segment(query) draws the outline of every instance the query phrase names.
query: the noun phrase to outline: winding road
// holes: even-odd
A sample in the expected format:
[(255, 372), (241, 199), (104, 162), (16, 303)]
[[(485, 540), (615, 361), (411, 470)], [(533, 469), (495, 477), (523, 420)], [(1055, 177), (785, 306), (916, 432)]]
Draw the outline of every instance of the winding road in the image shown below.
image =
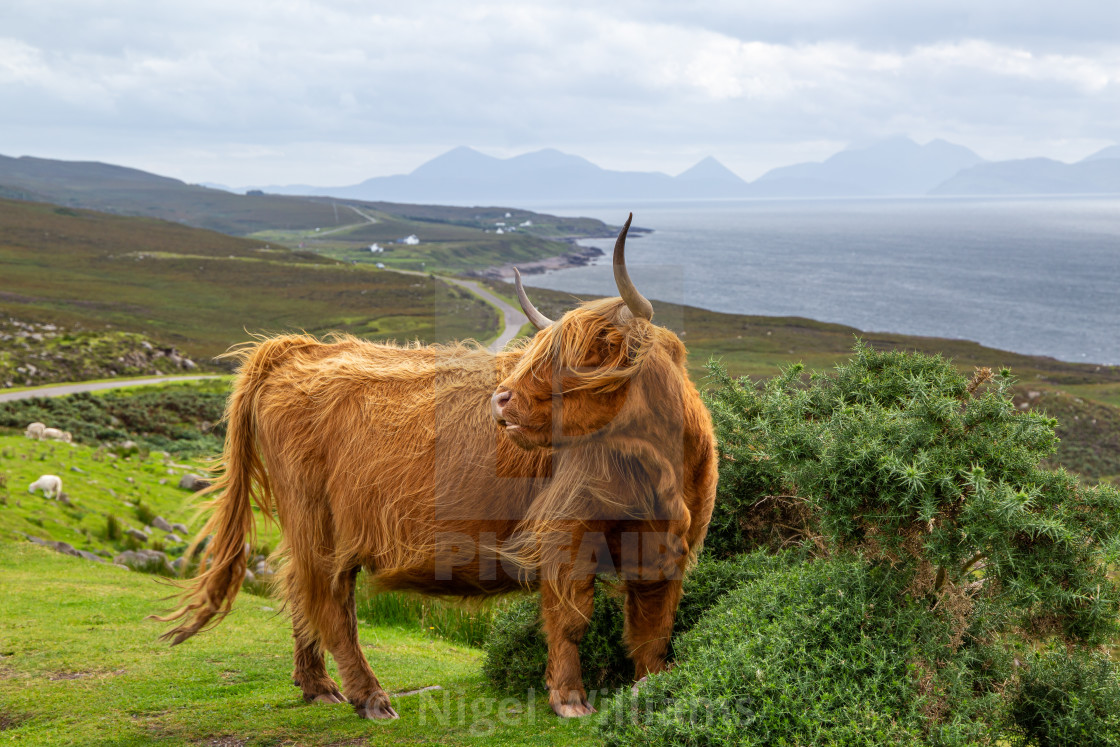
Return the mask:
[(0, 402), (12, 401), (40, 397), (54, 397), (83, 392), (87, 392), (135, 386), (151, 385), (160, 383), (206, 379), (222, 378), (222, 375), (190, 375), (188, 376), (168, 376), (96, 382), (70, 383), (40, 387), (13, 392), (0, 392)]

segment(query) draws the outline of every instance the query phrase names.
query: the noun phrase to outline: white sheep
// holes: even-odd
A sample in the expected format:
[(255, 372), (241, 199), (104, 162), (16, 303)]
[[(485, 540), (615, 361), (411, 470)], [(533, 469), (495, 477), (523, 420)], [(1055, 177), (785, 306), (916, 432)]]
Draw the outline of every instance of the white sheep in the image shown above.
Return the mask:
[(67, 443), (72, 443), (72, 436), (70, 432), (51, 427), (47, 427), (43, 431), (41, 438), (60, 441)]
[(43, 433), (46, 428), (45, 424), (38, 422), (33, 422), (27, 426), (25, 433), (25, 437), (35, 440), (42, 440)]
[(62, 483), (61, 478), (55, 475), (43, 475), (29, 485), (28, 492), (33, 493), (37, 490), (41, 490), (46, 498), (58, 499), (62, 492)]

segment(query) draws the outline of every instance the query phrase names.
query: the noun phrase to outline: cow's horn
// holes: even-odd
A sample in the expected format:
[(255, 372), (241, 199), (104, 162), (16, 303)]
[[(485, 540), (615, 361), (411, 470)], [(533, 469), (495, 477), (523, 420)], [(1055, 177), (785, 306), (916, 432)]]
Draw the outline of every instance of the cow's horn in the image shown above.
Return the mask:
[(516, 291), (520, 305), (531, 323), (539, 330), (541, 330), (553, 324), (553, 321), (541, 313), (530, 301), (523, 286), (519, 270), (515, 266), (514, 270)]
[(633, 316), (651, 320), (654, 312), (652, 305), (636, 288), (631, 280), (625, 265), (625, 241), (632, 219), (632, 212), (618, 235), (614, 250), (613, 261), (614, 273), (617, 287), (622, 298)]

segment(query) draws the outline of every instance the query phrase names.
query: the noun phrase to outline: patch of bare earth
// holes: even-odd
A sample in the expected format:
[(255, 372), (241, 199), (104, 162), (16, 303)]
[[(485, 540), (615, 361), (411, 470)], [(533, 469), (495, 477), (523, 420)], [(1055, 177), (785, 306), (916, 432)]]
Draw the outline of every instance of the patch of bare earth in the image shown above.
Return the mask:
[(4, 711), (0, 711), (0, 732), (15, 728), (30, 718), (30, 716), (25, 714), (15, 714)]

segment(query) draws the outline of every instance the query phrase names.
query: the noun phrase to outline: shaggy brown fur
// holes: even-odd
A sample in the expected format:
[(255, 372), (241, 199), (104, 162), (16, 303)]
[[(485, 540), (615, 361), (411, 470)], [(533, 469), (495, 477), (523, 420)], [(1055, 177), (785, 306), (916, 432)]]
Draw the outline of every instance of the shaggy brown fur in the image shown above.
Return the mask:
[[(245, 537), (253, 530), (253, 503), (282, 526), (280, 588), (292, 615), (295, 641), (295, 680), (308, 701), (341, 702), (341, 694), (324, 666), (324, 648), (338, 662), (346, 697), (364, 718), (396, 716), (359, 647), (353, 595), (357, 571), (365, 567), (379, 587), (458, 596), (488, 595), (540, 586), (549, 647), (548, 682), (551, 705), (562, 716), (589, 714), (577, 651), (591, 612), (593, 576), (604, 571), (618, 574), (626, 590), (626, 635), (639, 678), (662, 668), (680, 591), (681, 575), (702, 542), (712, 510), (717, 477), (712, 423), (685, 369), (685, 349), (675, 334), (632, 316), (619, 298), (583, 304), (521, 347), (494, 355), (471, 344), (402, 347), (343, 337), (325, 343), (304, 335), (269, 338), (240, 350), (241, 366), (229, 403), (224, 473), (212, 489), (221, 493), (203, 535), (214, 534), (181, 608), (164, 619), (182, 621), (165, 635), (178, 644), (228, 613), (245, 574)], [(491, 411), (496, 389), (508, 399), (501, 428)]]

